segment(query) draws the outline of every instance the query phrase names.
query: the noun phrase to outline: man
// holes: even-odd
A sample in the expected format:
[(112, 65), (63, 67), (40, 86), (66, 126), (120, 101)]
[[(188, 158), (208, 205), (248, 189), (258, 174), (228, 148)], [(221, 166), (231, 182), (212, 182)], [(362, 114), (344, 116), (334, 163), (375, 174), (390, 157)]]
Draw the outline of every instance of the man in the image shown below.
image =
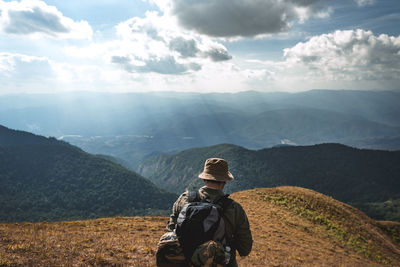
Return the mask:
[[(239, 203), (234, 201), (224, 210), (225, 232), (228, 247), (231, 247), (231, 253), (230, 260), (227, 266), (230, 267), (238, 266), (236, 260), (236, 250), (240, 256), (246, 256), (251, 252), (253, 242), (248, 219), (245, 212)], [(210, 202), (214, 203), (224, 196), (223, 189), (227, 181), (232, 181), (233, 177), (228, 168), (228, 164), (224, 159), (218, 158), (211, 158), (206, 160), (203, 172), (198, 176), (203, 180), (206, 185), (199, 189), (199, 196), (203, 202)], [(180, 196), (174, 204), (170, 220), (167, 226), (167, 230), (172, 231), (174, 230), (176, 225), (178, 216), (184, 205), (188, 203), (188, 190)]]

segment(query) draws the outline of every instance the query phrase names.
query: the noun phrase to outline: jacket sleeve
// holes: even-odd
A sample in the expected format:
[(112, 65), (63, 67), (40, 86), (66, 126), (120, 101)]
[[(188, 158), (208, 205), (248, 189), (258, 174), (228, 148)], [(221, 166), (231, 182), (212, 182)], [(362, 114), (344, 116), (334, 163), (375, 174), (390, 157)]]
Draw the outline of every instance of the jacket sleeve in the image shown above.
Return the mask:
[(186, 192), (180, 195), (180, 196), (176, 201), (173, 206), (171, 215), (170, 216), (169, 221), (166, 228), (167, 231), (173, 231), (175, 228), (179, 214), (184, 205), (188, 202), (188, 193)]
[(251, 252), (253, 241), (249, 223), (247, 216), (244, 210), (239, 203), (235, 203), (236, 216), (235, 221), (235, 226), (236, 224), (235, 230), (233, 234), (233, 244), (234, 248), (238, 251), (240, 256), (246, 256)]

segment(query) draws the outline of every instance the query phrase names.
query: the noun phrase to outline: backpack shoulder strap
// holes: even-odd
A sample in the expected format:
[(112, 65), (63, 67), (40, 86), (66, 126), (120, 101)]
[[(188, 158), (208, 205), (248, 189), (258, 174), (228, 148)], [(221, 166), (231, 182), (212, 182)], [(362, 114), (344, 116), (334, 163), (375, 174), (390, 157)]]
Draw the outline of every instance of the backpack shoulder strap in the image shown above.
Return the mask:
[(201, 201), (200, 196), (198, 190), (189, 190), (188, 195), (188, 201), (189, 203), (194, 202), (199, 202)]
[(233, 201), (230, 197), (229, 199), (229, 194), (225, 194), (225, 195), (218, 199), (219, 200), (215, 203), (222, 207), (222, 208), (224, 212)]
[(218, 205), (222, 207), (222, 217), (224, 218), (225, 226), (225, 236), (227, 244), (227, 245), (231, 246), (231, 243), (233, 239), (233, 225), (230, 219), (229, 219), (225, 216), (225, 212), (231, 205), (232, 207), (233, 199), (229, 198), (229, 194), (227, 194), (223, 196), (217, 201), (218, 203)]

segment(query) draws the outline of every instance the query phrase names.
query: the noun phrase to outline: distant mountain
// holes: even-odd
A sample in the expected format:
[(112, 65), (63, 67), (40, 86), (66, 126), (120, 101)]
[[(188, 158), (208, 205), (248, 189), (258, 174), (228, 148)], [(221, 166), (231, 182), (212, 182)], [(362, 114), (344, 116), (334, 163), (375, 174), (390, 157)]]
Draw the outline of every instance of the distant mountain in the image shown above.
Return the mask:
[(229, 143), (252, 149), (260, 149), (284, 143), (303, 145), (309, 145), (321, 143), (340, 143), (361, 148), (369, 148), (368, 140), (374, 139), (373, 148), (393, 150), (400, 149), (400, 145), (396, 142), (386, 141), (400, 136), (400, 91), (371, 91), (313, 90), (299, 93), (265, 93), (252, 91), (237, 93), (213, 93), (209, 94), (168, 92), (162, 93), (128, 93), (124, 94), (102, 93), (77, 93), (0, 96), (0, 124), (16, 129), (23, 130), (46, 136), (54, 136), (79, 147), (92, 154), (106, 154), (124, 160), (127, 166), (135, 170), (142, 160), (152, 154), (169, 153), (195, 147), (209, 146), (224, 143)]
[(150, 136), (129, 135), (113, 137), (89, 137), (75, 136), (62, 138), (92, 153), (109, 154), (124, 159), (132, 169), (136, 169), (139, 163), (150, 154), (160, 152), (170, 152), (196, 147), (208, 146), (223, 143), (230, 143), (254, 149), (269, 147), (286, 142), (302, 145), (308, 145), (317, 143), (332, 142), (364, 145), (363, 140), (372, 138), (376, 140), (375, 147), (383, 147), (400, 148), (396, 143), (383, 141), (400, 134), (400, 128), (367, 120), (361, 117), (330, 111), (305, 108), (273, 110), (250, 116), (245, 114), (223, 113), (217, 113), (210, 115), (191, 115), (185, 114), (155, 123), (148, 132), (154, 134)]
[[(233, 145), (224, 144), (213, 146), (186, 150), (174, 155), (162, 155), (149, 158), (140, 165), (138, 169), (143, 176), (147, 177), (157, 185), (168, 190), (178, 193), (183, 191), (188, 187), (197, 187), (203, 183), (197, 176), (202, 170), (205, 159), (212, 157), (221, 157), (228, 160), (231, 171), (235, 177), (234, 181), (226, 186), (227, 192), (232, 192), (261, 187), (271, 187), (285, 185), (299, 186), (312, 189), (361, 208), (373, 217), (383, 219), (400, 220), (399, 212), (400, 208), (396, 201), (392, 204), (382, 205), (389, 200), (400, 200), (400, 151), (393, 152), (357, 149), (338, 144), (325, 144), (309, 146), (282, 146), (254, 151)], [(377, 209), (375, 205), (380, 205), (381, 209)]]
[(400, 106), (396, 103), (400, 98), (400, 91), (396, 90), (390, 91), (380, 91), (345, 90), (311, 90), (309, 91), (290, 95), (284, 100), (287, 105), (307, 107), (311, 108), (341, 112), (345, 114), (350, 114), (362, 117), (369, 120), (395, 126), (400, 126)]
[(400, 134), (399, 136), (385, 137), (381, 137), (367, 138), (361, 139), (347, 140), (344, 144), (354, 147), (359, 147), (378, 150), (400, 150)]
[(283, 109), (264, 112), (255, 116), (250, 117), (238, 126), (233, 133), (234, 136), (239, 136), (246, 137), (248, 144), (244, 143), (245, 147), (255, 148), (268, 147), (281, 143), (282, 140), (287, 139), (296, 144), (310, 144), (330, 142), (345, 142), (350, 139), (378, 137), (394, 136), (400, 133), (400, 128), (387, 125), (371, 121), (359, 116), (337, 112), (318, 109), (302, 108), (292, 108), (290, 109)]
[(25, 221), (58, 220), (104, 217), (120, 215), (133, 215), (156, 214), (169, 209), (177, 196), (160, 189), (144, 178), (137, 174), (126, 169), (119, 165), (101, 157), (91, 155), (78, 148), (52, 138), (47, 138), (24, 132), (11, 130), (1, 126), (0, 131), (0, 222)]

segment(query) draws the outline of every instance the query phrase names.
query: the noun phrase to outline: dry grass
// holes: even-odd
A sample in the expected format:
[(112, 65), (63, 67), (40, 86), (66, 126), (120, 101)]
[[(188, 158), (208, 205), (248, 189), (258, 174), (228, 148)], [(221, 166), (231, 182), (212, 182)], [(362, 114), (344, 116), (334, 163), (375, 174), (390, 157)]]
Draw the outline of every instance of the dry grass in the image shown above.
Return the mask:
[[(233, 194), (232, 198), (241, 203), (248, 213), (255, 243), (250, 257), (244, 258), (239, 261), (242, 266), (400, 266), (400, 257), (399, 244), (394, 243), (385, 233), (373, 224), (376, 222), (352, 207), (310, 190), (294, 187), (279, 187), (267, 189), (256, 189)], [(400, 224), (396, 224), (397, 229), (400, 229)]]
[(113, 218), (79, 221), (46, 223), (48, 222), (34, 223), (8, 224), (0, 224), (0, 266), (144, 266), (155, 266), (155, 252), (158, 240), (164, 231), (167, 218), (157, 217), (117, 217)]
[[(232, 198), (240, 202), (248, 214), (255, 242), (250, 256), (237, 259), (241, 266), (400, 266), (400, 256), (398, 240), (396, 236), (391, 239), (388, 235), (398, 235), (400, 227), (398, 223), (379, 223), (372, 220), (356, 209), (310, 190), (293, 187), (281, 187), (268, 189), (256, 189), (233, 194)], [(118, 217), (112, 218), (71, 222), (4, 224), (0, 224), (0, 266), (144, 266), (155, 266), (155, 253), (158, 240), (163, 233), (168, 218), (162, 217)]]

